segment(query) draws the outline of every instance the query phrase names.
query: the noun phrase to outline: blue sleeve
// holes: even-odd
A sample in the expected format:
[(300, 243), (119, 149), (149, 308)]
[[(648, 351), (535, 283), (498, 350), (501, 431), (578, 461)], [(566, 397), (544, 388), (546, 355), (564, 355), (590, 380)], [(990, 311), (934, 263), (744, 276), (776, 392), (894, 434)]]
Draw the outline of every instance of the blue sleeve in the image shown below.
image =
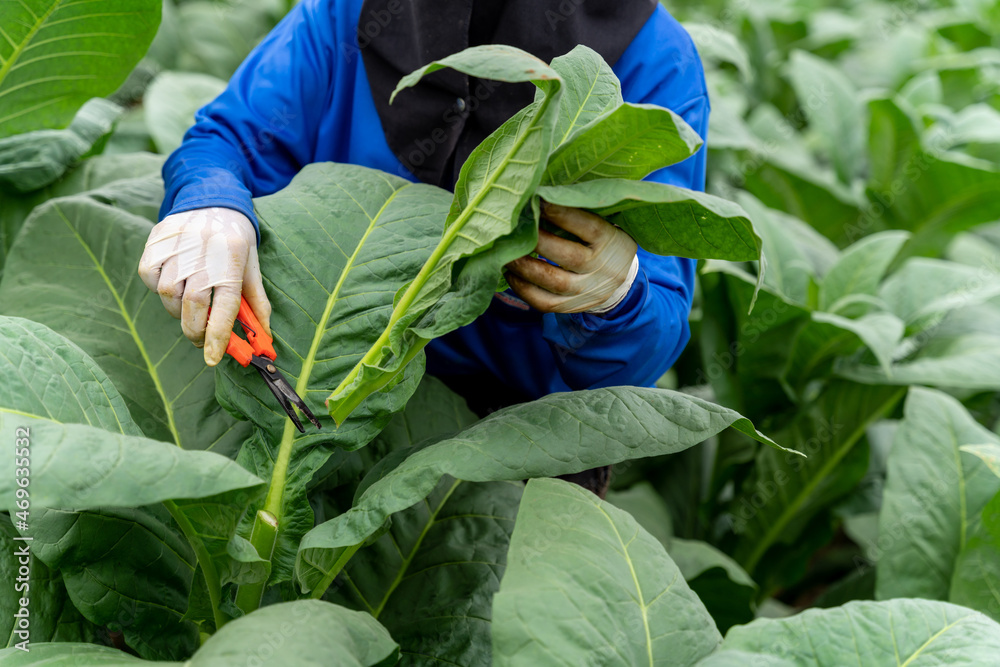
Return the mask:
[[(573, 389), (621, 385), (651, 386), (677, 360), (690, 338), (688, 318), (692, 302), (696, 261), (684, 258), (658, 256), (639, 249), (639, 273), (626, 298), (615, 309), (603, 315), (583, 313), (544, 315), (543, 334), (553, 351), (562, 380)], [(661, 7), (634, 42), (615, 68), (626, 70), (620, 74), (626, 101), (658, 104), (674, 110), (705, 140), (710, 109), (700, 59), (686, 32)], [(704, 143), (697, 153), (687, 160), (653, 173), (646, 179), (702, 191), (705, 185), (706, 149)]]
[(251, 197), (272, 193), (284, 187), (303, 166), (311, 162), (320, 120), (331, 94), (335, 57), (334, 19), (328, 3), (318, 0), (304, 0), (297, 4), (270, 34), (258, 45), (238, 69), (221, 95), (196, 113), (196, 124), (188, 130), (181, 146), (169, 157), (162, 169), (166, 192), (160, 211), (161, 219), (167, 215), (209, 206), (232, 208), (244, 214), (257, 226)]

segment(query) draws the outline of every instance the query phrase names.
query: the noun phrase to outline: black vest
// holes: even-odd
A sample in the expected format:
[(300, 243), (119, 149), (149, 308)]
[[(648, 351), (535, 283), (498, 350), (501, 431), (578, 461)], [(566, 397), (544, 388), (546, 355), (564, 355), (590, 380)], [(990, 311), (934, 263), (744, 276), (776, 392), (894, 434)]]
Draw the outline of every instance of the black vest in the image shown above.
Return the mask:
[(426, 64), (473, 46), (494, 43), (515, 46), (549, 62), (581, 43), (595, 50), (613, 66), (657, 7), (657, 0), (364, 0), (358, 27), (358, 42), (376, 106), (389, 147), (400, 160), (420, 181), (452, 189), (464, 162), (479, 143), (533, 99), (534, 87), (531, 83), (512, 84), (478, 80), (450, 69), (433, 73), (416, 86), (401, 92), (390, 107), (388, 98), (401, 77)]

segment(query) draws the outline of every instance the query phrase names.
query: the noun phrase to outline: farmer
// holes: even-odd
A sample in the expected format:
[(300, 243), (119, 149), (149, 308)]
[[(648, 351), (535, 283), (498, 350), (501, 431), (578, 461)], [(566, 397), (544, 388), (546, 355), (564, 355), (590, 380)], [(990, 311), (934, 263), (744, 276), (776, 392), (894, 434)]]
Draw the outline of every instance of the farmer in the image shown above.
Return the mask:
[[(533, 85), (479, 81), (446, 69), (400, 95), (390, 107), (389, 96), (401, 77), (423, 65), (476, 44), (501, 43), (519, 47), (547, 61), (585, 43), (614, 65), (625, 101), (663, 105), (678, 113), (704, 138), (710, 110), (700, 61), (688, 35), (656, 0), (302, 0), (247, 58), (219, 97), (196, 113), (196, 122), (163, 167), (166, 195), (140, 264), (140, 274), (195, 345), (203, 346), (206, 364), (215, 365), (223, 358), (242, 292), (264, 324), (271, 313), (258, 264), (256, 223), (251, 198), (281, 190), (304, 165), (325, 160), (362, 165), (451, 189), (467, 156), (486, 136), (533, 99)], [(508, 265), (511, 291), (497, 295), (488, 311), (472, 324), (427, 346), (427, 371), (462, 389), (479, 411), (566, 390), (618, 385), (650, 386), (676, 360), (689, 338), (688, 318), (693, 288), (694, 260), (646, 254), (627, 234), (593, 214), (574, 209), (545, 208), (545, 217), (587, 242), (573, 243), (542, 231), (537, 251), (560, 266), (525, 257)], [(704, 187), (705, 148), (695, 156), (649, 178), (698, 190)]]

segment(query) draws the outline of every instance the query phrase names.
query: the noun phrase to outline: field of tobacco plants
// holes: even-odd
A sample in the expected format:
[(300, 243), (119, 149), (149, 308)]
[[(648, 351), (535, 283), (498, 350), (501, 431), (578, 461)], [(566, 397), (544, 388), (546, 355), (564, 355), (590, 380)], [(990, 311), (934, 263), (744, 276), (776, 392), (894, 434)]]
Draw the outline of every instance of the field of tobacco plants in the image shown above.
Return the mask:
[[(292, 0), (0, 0), (0, 642), (0, 666), (20, 666), (481, 665), (919, 666), (1000, 665), (1000, 1), (980, 0), (878, 2), (805, 0), (667, 2), (695, 40), (705, 65), (711, 100), (707, 194), (640, 180), (693, 154), (703, 142), (669, 109), (623, 103), (617, 78), (600, 56), (583, 46), (547, 64), (509, 46), (471, 48), (403, 78), (397, 91), (446, 66), (478, 78), (535, 83), (536, 99), (472, 152), (453, 193), (359, 166), (310, 164), (283, 191), (255, 200), (279, 367), (324, 427), (297, 432), (256, 373), (228, 359), (212, 370), (136, 272), (164, 193), (159, 170), (203, 105), (215, 97), (250, 50), (294, 4)], [(481, 315), (502, 283), (501, 267), (535, 248), (541, 200), (596, 211), (651, 252), (700, 259), (691, 344), (656, 388), (620, 387), (556, 394), (478, 418), (458, 395), (424, 372), (424, 346)], [(613, 464), (607, 500), (555, 477)]]

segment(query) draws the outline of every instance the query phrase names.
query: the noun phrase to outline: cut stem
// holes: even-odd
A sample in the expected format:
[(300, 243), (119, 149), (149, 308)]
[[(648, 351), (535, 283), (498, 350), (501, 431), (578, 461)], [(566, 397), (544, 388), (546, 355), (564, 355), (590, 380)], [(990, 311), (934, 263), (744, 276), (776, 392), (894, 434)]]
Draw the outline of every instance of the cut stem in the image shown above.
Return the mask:
[[(278, 520), (273, 514), (265, 510), (259, 510), (256, 515), (250, 537), (250, 541), (256, 550), (259, 557), (270, 562), (272, 558), (277, 536)], [(246, 615), (259, 608), (267, 580), (266, 578), (260, 582), (242, 585), (238, 587), (235, 603)]]

